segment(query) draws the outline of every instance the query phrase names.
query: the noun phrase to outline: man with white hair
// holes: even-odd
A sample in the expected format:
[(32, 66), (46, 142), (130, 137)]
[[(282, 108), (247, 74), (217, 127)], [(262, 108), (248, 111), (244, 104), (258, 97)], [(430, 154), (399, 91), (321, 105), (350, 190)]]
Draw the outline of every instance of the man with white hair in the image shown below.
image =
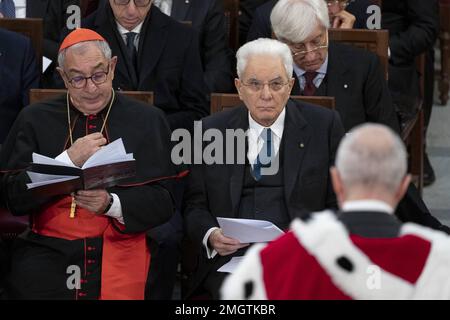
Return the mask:
[[(219, 130), (223, 137), (229, 136), (229, 129), (234, 133), (249, 131), (243, 142), (234, 146), (232, 158), (234, 162), (230, 164), (227, 152), (229, 148), (223, 147), (223, 152), (228, 164), (209, 164), (193, 165), (186, 197), (185, 218), (188, 235), (200, 251), (191, 289), (186, 296), (203, 287), (213, 298), (218, 298), (218, 290), (226, 274), (216, 271), (234, 256), (243, 254), (247, 245), (224, 235), (217, 222), (217, 217), (257, 219), (270, 221), (282, 229), (286, 229), (292, 219), (309, 211), (336, 207), (337, 203), (332, 191), (328, 167), (334, 163), (335, 151), (344, 131), (337, 112), (320, 107), (290, 100), (289, 96), (293, 85), (292, 70), (292, 57), (287, 45), (272, 39), (259, 39), (242, 46), (237, 53), (237, 71), (239, 79), (235, 79), (235, 86), (244, 105), (219, 113), (203, 119), (203, 130), (214, 129)], [(269, 167), (273, 169), (276, 162), (279, 166), (270, 173), (264, 170), (262, 157), (270, 158)]]
[(252, 247), (234, 274), (225, 281), (222, 291), (224, 299), (430, 299), (449, 298), (450, 239), (443, 233), (413, 224), (402, 224), (392, 213), (405, 192), (410, 180), (407, 170), (407, 156), (404, 145), (398, 136), (383, 125), (366, 124), (356, 128), (342, 140), (337, 152), (336, 166), (331, 169), (333, 185), (341, 210), (337, 215), (327, 211), (314, 213), (306, 222), (296, 219), (291, 225), (292, 231), (266, 246), (262, 245)]
[(381, 123), (391, 127), (394, 131), (399, 132), (399, 124), (379, 60), (375, 54), (355, 47), (334, 42), (329, 40), (328, 31), (330, 24), (327, 4), (322, 0), (280, 0), (273, 9), (270, 16), (273, 32), (277, 39), (285, 43), (290, 47), (294, 61), (294, 69), (296, 80), (292, 93), (297, 94), (335, 97), (336, 109), (340, 115), (346, 131), (361, 123), (370, 122)]

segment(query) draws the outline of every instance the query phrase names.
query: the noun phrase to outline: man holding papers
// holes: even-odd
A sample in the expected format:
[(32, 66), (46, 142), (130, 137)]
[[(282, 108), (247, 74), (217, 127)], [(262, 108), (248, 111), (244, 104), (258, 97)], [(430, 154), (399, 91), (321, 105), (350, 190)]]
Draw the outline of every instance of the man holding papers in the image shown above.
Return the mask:
[[(145, 239), (145, 230), (163, 223), (171, 217), (173, 210), (169, 182), (175, 174), (170, 157), (170, 130), (161, 111), (116, 93), (111, 89), (117, 58), (111, 56), (111, 51), (105, 40), (95, 32), (85, 29), (77, 29), (67, 36), (60, 47), (58, 69), (68, 89), (68, 94), (59, 98), (27, 107), (20, 114), (3, 146), (0, 165), (2, 170), (9, 170), (1, 179), (5, 201), (13, 214), (20, 215), (31, 214), (31, 230), (17, 239), (13, 254), (9, 283), (11, 298), (20, 299), (143, 299), (150, 256)], [(135, 160), (136, 172), (134, 176), (117, 182), (116, 186), (89, 190), (79, 190), (72, 194), (37, 196), (26, 184), (31, 182), (26, 170), (32, 160), (32, 154), (37, 153), (80, 168), (105, 146), (121, 137), (127, 153), (132, 153)]]
[[(185, 209), (186, 225), (189, 236), (199, 250), (198, 264), (192, 279), (192, 286), (185, 296), (193, 295), (198, 290), (206, 290), (213, 298), (217, 298), (220, 285), (226, 274), (216, 271), (234, 256), (243, 254), (243, 249), (248, 245), (228, 236), (219, 227), (218, 217), (267, 220), (282, 230), (286, 229), (293, 218), (311, 210), (319, 210), (338, 206), (331, 188), (328, 169), (334, 162), (335, 151), (344, 131), (337, 113), (321, 107), (288, 100), (294, 81), (292, 77), (292, 57), (289, 49), (286, 45), (272, 39), (259, 39), (242, 46), (237, 53), (237, 71), (239, 78), (235, 80), (235, 85), (244, 104), (204, 119), (202, 124), (204, 131), (214, 127), (225, 135), (227, 129), (247, 131), (246, 143), (238, 146), (234, 153), (235, 164), (203, 164), (192, 167)], [(224, 147), (224, 156), (229, 148)], [(235, 159), (242, 156), (243, 162)]]

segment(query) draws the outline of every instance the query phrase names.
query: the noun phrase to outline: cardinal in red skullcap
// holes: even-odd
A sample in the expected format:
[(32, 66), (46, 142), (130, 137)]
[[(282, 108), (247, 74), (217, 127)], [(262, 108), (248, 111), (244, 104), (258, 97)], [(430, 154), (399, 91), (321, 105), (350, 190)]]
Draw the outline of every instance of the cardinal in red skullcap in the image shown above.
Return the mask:
[[(174, 210), (171, 179), (177, 177), (171, 159), (169, 126), (161, 110), (115, 92), (111, 86), (118, 57), (111, 57), (111, 51), (104, 38), (92, 30), (79, 28), (67, 35), (59, 48), (58, 70), (65, 83), (68, 92), (51, 100), (40, 102), (23, 109), (2, 148), (0, 165), (2, 192), (9, 209), (15, 215), (30, 215), (30, 231), (21, 238), (12, 253), (13, 269), (9, 277), (11, 285), (10, 298), (18, 299), (143, 299), (150, 262), (150, 253), (146, 240), (146, 231), (169, 220)], [(118, 148), (116, 153), (128, 153), (118, 170), (110, 171), (111, 167), (97, 167), (90, 176), (85, 170), (82, 178), (77, 175), (89, 160), (108, 144), (114, 142)], [(69, 178), (56, 179), (47, 172), (32, 173), (28, 167), (30, 162), (39, 158), (35, 153), (46, 157), (46, 162), (56, 164), (59, 170), (70, 170)], [(108, 162), (116, 162), (117, 156)], [(40, 182), (39, 186), (31, 183)]]

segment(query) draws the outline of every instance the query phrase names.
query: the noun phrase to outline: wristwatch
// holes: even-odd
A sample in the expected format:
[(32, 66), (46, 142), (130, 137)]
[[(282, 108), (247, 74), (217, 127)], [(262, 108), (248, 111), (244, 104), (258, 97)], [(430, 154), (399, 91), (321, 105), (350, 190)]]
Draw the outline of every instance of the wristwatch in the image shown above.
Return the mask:
[(105, 214), (109, 211), (112, 206), (114, 201), (114, 197), (111, 195), (112, 194), (108, 192), (109, 198), (110, 198), (109, 202), (104, 211), (103, 214)]

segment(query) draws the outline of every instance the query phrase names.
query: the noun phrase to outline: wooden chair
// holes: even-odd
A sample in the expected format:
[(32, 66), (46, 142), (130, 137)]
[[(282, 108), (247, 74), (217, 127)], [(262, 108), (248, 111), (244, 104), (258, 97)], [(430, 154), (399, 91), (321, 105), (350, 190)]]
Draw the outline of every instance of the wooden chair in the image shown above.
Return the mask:
[(226, 20), (227, 26), (229, 43), (229, 47), (236, 51), (239, 47), (239, 21), (238, 19), (240, 14), (239, 5), (239, 0), (223, 0), (223, 4)]
[[(231, 108), (236, 106), (242, 104), (242, 102), (237, 94), (212, 93), (211, 96), (211, 114), (219, 112), (225, 109)], [(331, 109), (335, 109), (335, 101), (334, 97), (310, 96), (291, 96), (291, 98), (297, 100), (313, 104), (318, 105)]]
[(439, 85), (439, 95), (440, 101), (442, 105), (446, 105), (448, 101), (449, 97), (450, 81), (450, 0), (439, 0), (440, 20), (440, 30), (439, 37), (440, 41), (441, 61), (441, 67)]
[[(64, 89), (31, 89), (29, 94), (30, 96), (30, 104), (54, 98), (59, 95), (66, 94), (67, 91)], [(141, 91), (117, 91), (131, 98), (133, 98), (153, 106), (153, 92)]]
[(386, 80), (388, 79), (388, 64), (389, 66), (388, 57), (389, 33), (387, 30), (373, 30), (351, 29), (329, 29), (329, 39), (337, 42), (344, 43), (367, 50), (376, 54), (378, 57), (383, 68)]
[(37, 57), (39, 72), (41, 72), (42, 68), (43, 29), (43, 20), (34, 18), (15, 18), (17, 19), (2, 18), (0, 21), (0, 27), (8, 30), (22, 34), (30, 38)]

